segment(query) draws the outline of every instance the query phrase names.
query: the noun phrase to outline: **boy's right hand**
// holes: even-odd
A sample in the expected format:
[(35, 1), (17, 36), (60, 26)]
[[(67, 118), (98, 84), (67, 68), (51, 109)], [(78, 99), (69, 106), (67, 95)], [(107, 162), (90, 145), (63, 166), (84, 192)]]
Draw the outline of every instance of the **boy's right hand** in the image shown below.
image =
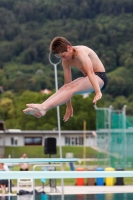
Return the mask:
[(101, 91), (99, 92), (97, 92), (94, 98), (93, 102), (95, 105), (100, 98), (101, 100), (102, 95)]
[(69, 118), (73, 116), (73, 107), (69, 105), (69, 106), (66, 107), (66, 112), (63, 118), (64, 123), (65, 122), (68, 121)]

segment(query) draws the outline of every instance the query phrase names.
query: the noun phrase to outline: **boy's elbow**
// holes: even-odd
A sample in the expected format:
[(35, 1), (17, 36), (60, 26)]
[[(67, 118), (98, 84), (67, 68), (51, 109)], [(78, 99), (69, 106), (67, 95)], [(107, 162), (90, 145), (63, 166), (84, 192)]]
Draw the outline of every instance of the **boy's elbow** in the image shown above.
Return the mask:
[(94, 71), (90, 69), (90, 70), (87, 71), (88, 76), (92, 76), (95, 75)]

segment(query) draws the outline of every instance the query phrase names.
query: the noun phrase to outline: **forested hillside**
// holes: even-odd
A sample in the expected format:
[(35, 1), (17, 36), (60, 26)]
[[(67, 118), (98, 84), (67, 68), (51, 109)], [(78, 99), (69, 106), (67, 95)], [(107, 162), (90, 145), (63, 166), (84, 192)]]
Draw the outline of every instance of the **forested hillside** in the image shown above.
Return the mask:
[[(52, 90), (55, 88), (54, 83), (54, 71), (48, 59), (49, 48), (50, 40), (59, 35), (66, 37), (74, 45), (80, 44), (89, 46), (91, 48), (96, 52), (104, 64), (109, 77), (109, 84), (106, 90), (104, 91), (103, 106), (107, 106), (111, 104), (120, 109), (124, 104), (128, 104), (128, 112), (133, 115), (133, 75), (132, 77), (133, 69), (133, 4), (132, 0), (61, 0), (0, 0), (0, 85), (3, 86), (4, 92), (9, 91), (9, 90), (16, 95), (22, 93), (27, 90), (38, 92), (42, 89), (47, 88)], [(58, 72), (59, 88), (63, 83), (63, 75), (61, 65), (58, 68)], [(73, 68), (73, 79), (82, 74)]]

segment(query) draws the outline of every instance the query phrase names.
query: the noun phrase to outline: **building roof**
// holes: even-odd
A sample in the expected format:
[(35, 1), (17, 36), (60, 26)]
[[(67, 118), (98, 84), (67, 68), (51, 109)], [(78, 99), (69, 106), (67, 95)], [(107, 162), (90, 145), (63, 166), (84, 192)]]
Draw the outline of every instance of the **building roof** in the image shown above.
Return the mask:
[[(30, 134), (35, 135), (33, 134), (37, 135), (35, 134), (41, 134), (43, 135), (48, 134), (46, 135), (51, 134), (51, 135), (53, 134), (58, 135), (58, 130), (27, 130), (13, 129), (9, 129), (7, 130), (4, 132), (5, 131), (0, 131), (0, 135), (1, 134), (3, 133), (12, 135), (16, 134), (14, 135), (26, 134)], [(80, 131), (74, 130), (69, 131), (71, 130), (61, 130), (61, 134), (63, 135), (76, 134), (84, 134), (84, 130), (78, 130)], [(93, 131), (91, 130), (86, 130), (86, 134), (92, 134)]]

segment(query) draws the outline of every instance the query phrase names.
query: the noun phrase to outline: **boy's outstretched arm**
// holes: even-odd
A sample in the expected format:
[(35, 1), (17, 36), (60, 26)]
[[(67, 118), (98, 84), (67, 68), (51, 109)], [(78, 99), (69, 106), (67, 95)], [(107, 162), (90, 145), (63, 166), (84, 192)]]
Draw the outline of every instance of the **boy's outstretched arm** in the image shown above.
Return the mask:
[(92, 63), (88, 55), (86, 55), (88, 54), (83, 52), (80, 56), (79, 54), (79, 58), (82, 63), (82, 64), (84, 68), (87, 73), (89, 79), (93, 87), (95, 92), (95, 96), (93, 102), (95, 105), (100, 98), (101, 100), (102, 95), (99, 84), (98, 83), (96, 76), (94, 72)]

